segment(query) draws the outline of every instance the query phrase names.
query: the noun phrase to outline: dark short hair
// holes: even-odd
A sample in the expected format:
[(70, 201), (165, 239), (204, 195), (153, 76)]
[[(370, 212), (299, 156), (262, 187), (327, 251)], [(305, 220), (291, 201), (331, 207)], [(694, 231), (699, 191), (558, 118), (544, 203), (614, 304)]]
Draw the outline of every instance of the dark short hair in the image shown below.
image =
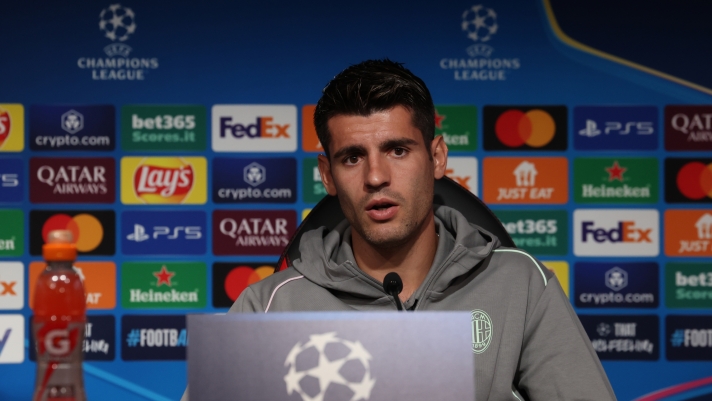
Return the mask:
[(339, 115), (351, 115), (368, 116), (374, 113), (391, 109), (397, 106), (403, 106), (411, 112), (413, 125), (421, 131), (426, 147), (429, 147), (434, 137), (435, 125), (434, 121), (435, 109), (430, 92), (423, 81), (399, 63), (386, 59), (381, 60), (367, 60), (347, 68), (333, 78), (324, 89), (315, 109), (314, 120), (317, 135), (328, 157), (331, 137), (328, 127), (329, 118)]

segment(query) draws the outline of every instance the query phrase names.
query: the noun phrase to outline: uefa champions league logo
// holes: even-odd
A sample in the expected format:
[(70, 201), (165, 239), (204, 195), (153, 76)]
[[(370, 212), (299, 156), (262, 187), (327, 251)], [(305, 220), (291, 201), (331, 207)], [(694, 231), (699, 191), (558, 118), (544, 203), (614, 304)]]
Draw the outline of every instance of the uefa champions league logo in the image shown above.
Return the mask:
[(106, 37), (114, 41), (118, 41), (122, 42), (127, 40), (136, 30), (135, 15), (131, 8), (121, 6), (120, 4), (113, 4), (102, 10), (99, 17), (100, 19), (99, 26), (100, 30), (104, 32)]
[(472, 45), (466, 49), (467, 53), (472, 57), (482, 56), (489, 57), (494, 50), (492, 47), (478, 42), (488, 42), (498, 30), (497, 17), (496, 13), (492, 8), (487, 8), (480, 4), (471, 7), (463, 12), (461, 26), (463, 31), (467, 33), (467, 37), (477, 43)]
[(303, 401), (327, 401), (331, 398), (346, 399), (353, 401), (368, 400), (376, 380), (371, 377), (370, 366), (371, 355), (362, 345), (359, 341), (352, 342), (337, 337), (336, 332), (311, 335), (306, 343), (297, 342), (286, 357), (285, 365), (290, 369), (284, 378), (288, 395), (292, 395), (295, 392), (300, 395)]

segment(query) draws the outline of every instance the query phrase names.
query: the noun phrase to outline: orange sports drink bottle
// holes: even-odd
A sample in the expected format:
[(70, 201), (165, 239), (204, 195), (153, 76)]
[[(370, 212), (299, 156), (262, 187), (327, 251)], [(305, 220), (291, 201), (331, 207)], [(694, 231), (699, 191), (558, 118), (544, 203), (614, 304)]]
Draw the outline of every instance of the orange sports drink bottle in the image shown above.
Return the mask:
[(43, 249), (43, 256), (48, 265), (37, 280), (34, 295), (34, 317), (32, 323), (32, 331), (35, 339), (37, 360), (37, 373), (33, 401), (86, 401), (82, 370), (82, 352), (86, 320), (86, 301), (84, 287), (79, 275), (75, 271), (72, 265), (76, 258), (77, 252), (70, 230), (54, 230), (49, 233)]

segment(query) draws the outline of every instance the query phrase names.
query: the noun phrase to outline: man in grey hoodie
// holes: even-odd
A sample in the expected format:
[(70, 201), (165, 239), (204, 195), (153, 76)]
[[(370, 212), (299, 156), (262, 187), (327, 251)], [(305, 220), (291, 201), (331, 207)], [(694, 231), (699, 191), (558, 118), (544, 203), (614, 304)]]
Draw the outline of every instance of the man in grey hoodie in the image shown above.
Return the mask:
[(433, 205), (434, 181), (445, 174), (448, 149), (442, 137), (434, 137), (434, 103), (424, 82), (399, 64), (386, 60), (369, 60), (345, 69), (329, 83), (316, 107), (314, 119), (317, 133), (326, 153), (318, 158), (322, 181), (329, 194), (337, 196), (347, 219), (328, 233), (323, 227), (303, 234), (300, 244), (301, 257), (289, 268), (248, 287), (231, 307), (230, 312), (322, 311), (357, 311), (396, 310), (395, 299), (384, 292), (382, 282), (388, 272), (397, 272), (403, 280), (402, 303), (407, 311), (470, 311), (472, 316), (472, 348), (462, 352), (471, 352), (475, 361), (476, 400), (611, 400), (616, 398), (594, 350), (554, 275), (525, 251), (502, 247), (496, 237), (466, 219), (454, 209)]

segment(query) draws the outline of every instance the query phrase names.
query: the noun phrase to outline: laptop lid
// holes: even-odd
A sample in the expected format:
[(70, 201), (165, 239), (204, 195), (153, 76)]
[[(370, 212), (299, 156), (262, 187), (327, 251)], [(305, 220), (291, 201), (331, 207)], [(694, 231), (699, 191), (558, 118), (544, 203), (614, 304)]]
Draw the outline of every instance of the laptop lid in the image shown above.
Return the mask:
[(471, 349), (471, 331), (470, 314), (466, 312), (429, 312), (407, 313), (385, 312), (300, 312), (292, 313), (206, 315), (189, 315), (187, 319), (189, 342), (187, 350), (189, 395), (191, 401), (228, 400), (269, 401), (282, 400), (305, 401), (360, 400), (419, 401), (474, 400), (474, 360)]

